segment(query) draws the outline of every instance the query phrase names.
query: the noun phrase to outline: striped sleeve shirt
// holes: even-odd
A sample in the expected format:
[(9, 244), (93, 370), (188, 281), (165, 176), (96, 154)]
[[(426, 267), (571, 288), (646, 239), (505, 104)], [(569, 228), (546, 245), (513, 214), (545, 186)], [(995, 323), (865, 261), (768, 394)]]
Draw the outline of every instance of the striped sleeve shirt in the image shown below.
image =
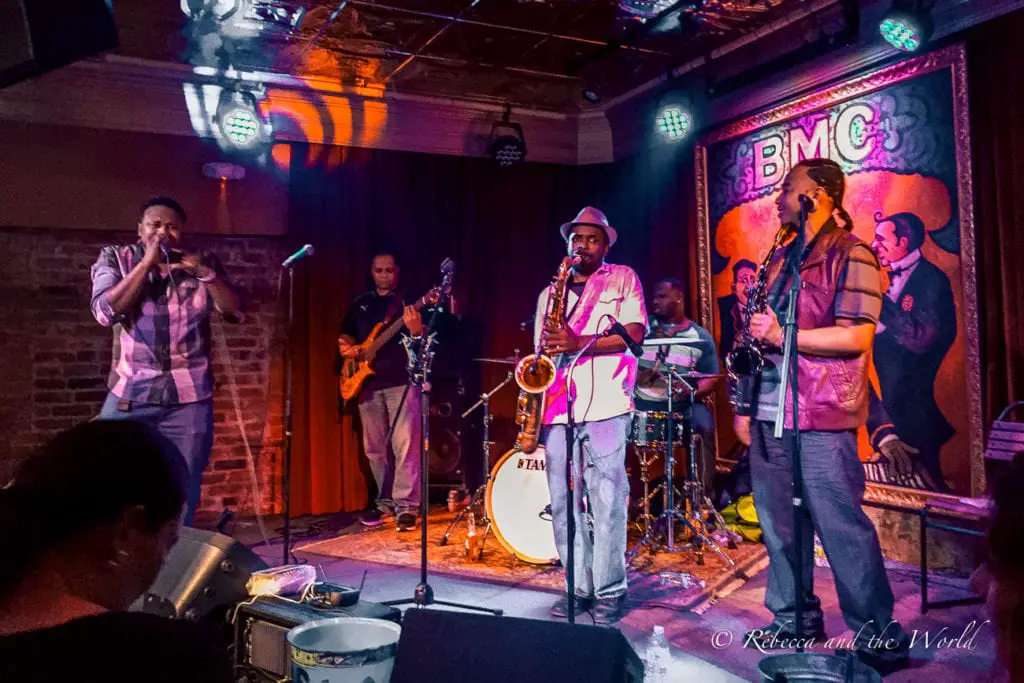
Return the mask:
[(834, 317), (864, 322), (878, 323), (882, 305), (882, 295), (881, 270), (876, 257), (866, 245), (858, 245), (850, 251), (847, 263), (838, 281), (834, 307)]
[[(860, 244), (851, 249), (847, 262), (838, 278), (833, 307), (834, 316), (838, 319), (845, 319), (865, 323), (878, 323), (881, 310), (883, 293), (880, 266), (875, 256), (866, 245)], [(781, 349), (774, 349), (765, 354), (765, 363), (759, 383), (756, 413), (756, 420), (773, 422), (778, 409), (782, 361)], [(772, 290), (779, 299), (773, 308), (781, 320), (787, 308), (788, 292), (784, 287), (786, 278), (778, 278)]]

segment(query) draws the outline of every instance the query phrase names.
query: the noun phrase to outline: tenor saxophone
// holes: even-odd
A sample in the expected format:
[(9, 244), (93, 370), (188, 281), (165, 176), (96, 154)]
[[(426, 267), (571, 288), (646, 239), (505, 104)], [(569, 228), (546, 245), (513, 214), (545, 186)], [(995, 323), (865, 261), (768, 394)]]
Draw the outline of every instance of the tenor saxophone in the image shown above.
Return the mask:
[[(555, 380), (557, 369), (555, 360), (543, 352), (542, 338), (538, 343), (534, 353), (523, 358), (516, 364), (515, 379), (521, 390), (517, 404), (516, 421), (520, 426), (515, 448), (527, 454), (534, 452), (539, 445), (546, 393)], [(562, 329), (566, 324), (565, 317), (566, 299), (571, 268), (580, 262), (579, 255), (563, 259), (553, 280), (552, 289), (543, 323), (545, 328)]]
[(764, 350), (761, 343), (750, 334), (750, 323), (754, 314), (766, 312), (767, 307), (768, 285), (767, 280), (769, 266), (777, 250), (790, 233), (791, 227), (784, 225), (778, 231), (772, 245), (757, 271), (754, 285), (748, 292), (747, 303), (743, 313), (743, 321), (740, 340), (724, 359), (728, 375), (728, 387), (729, 399), (737, 416), (751, 416), (757, 411), (754, 403), (757, 385), (764, 363)]

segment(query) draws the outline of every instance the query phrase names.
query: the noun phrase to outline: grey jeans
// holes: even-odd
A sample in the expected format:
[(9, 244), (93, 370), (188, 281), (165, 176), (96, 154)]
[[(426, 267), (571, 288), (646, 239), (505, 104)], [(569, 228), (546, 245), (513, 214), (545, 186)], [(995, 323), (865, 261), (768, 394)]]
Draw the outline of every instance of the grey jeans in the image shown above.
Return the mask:
[[(358, 405), (361, 418), (364, 448), (374, 478), (378, 488), (377, 506), (380, 510), (400, 512), (417, 510), (420, 504), (421, 460), (420, 389), (414, 386), (410, 387), (400, 414), (399, 407), (405, 389), (405, 385), (362, 392)], [(387, 433), (397, 413), (398, 418), (389, 448)]]
[[(823, 624), (820, 603), (813, 591), (813, 533), (817, 532), (833, 572), (837, 594), (845, 622), (858, 638), (857, 649), (868, 649), (871, 638), (876, 637), (873, 653), (880, 657), (904, 651), (910, 640), (901, 626), (892, 619), (894, 598), (887, 576), (876, 531), (861, 505), (865, 487), (864, 469), (858, 458), (856, 432), (802, 431), (801, 436), (801, 458), (806, 504), (810, 518), (803, 530), (802, 561), (805, 597), (803, 621), (806, 628), (817, 629)], [(755, 504), (770, 560), (765, 603), (777, 623), (793, 630), (796, 595), (793, 569), (797, 560), (794, 544), (792, 461), (788, 447), (773, 437), (773, 423), (754, 420), (751, 429), (750, 461)]]
[[(605, 420), (582, 423), (575, 426), (573, 449), (574, 515), (576, 526), (574, 549), (574, 578), (576, 595), (586, 597), (610, 598), (625, 594), (627, 587), (625, 559), (629, 487), (625, 467), (626, 442), (632, 417), (628, 413)], [(549, 425), (544, 431), (547, 478), (552, 502), (552, 519), (558, 553), (564, 561), (568, 553), (567, 523), (569, 511), (565, 472), (567, 447), (565, 425)]]
[(108, 393), (100, 412), (99, 419), (131, 419), (141, 421), (151, 425), (178, 448), (188, 468), (190, 478), (187, 491), (186, 512), (183, 523), (191, 526), (197, 508), (200, 502), (203, 472), (210, 459), (213, 442), (213, 400), (207, 399), (192, 403), (169, 405), (149, 404), (132, 401), (122, 404), (121, 399), (112, 393)]

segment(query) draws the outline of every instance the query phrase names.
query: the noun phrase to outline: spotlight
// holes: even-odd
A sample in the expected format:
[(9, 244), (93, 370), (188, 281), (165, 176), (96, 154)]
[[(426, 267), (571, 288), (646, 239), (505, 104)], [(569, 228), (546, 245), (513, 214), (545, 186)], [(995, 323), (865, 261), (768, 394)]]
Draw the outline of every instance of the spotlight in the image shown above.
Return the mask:
[(693, 125), (692, 117), (689, 111), (677, 105), (670, 105), (661, 109), (656, 118), (656, 127), (659, 133), (667, 140), (671, 142), (678, 142), (687, 136), (692, 129)]
[(491, 141), (488, 147), (488, 151), (492, 159), (501, 167), (511, 167), (524, 161), (526, 154), (526, 145), (521, 125), (509, 121), (511, 105), (506, 105), (502, 120), (493, 124), (491, 134)]
[(180, 0), (181, 10), (192, 20), (212, 19), (235, 30), (286, 34), (296, 30), (306, 11), (304, 6), (284, 0)]
[(621, 10), (633, 16), (642, 21), (650, 20), (679, 2), (676, 0), (620, 0), (618, 4)]
[(223, 88), (214, 119), (215, 133), (225, 147), (240, 150), (251, 150), (270, 140), (272, 133), (269, 122), (265, 122), (259, 111), (256, 97), (253, 92)]
[(931, 7), (933, 3), (927, 3), (923, 0), (894, 0), (890, 9), (882, 18), (879, 24), (879, 30), (886, 42), (896, 49), (906, 52), (912, 52), (917, 50), (931, 38), (934, 27), (931, 15)]
[(582, 90), (581, 94), (584, 100), (593, 104), (598, 104), (601, 100), (601, 95), (595, 90), (587, 88)]

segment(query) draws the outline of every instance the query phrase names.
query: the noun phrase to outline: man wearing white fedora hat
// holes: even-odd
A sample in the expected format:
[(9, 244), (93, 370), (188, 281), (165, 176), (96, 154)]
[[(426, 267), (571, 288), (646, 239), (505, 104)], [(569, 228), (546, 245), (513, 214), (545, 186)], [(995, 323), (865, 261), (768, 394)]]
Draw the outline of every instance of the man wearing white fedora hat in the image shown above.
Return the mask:
[[(560, 229), (569, 254), (581, 257), (574, 267), (566, 297), (565, 327), (544, 327), (551, 287), (545, 289), (539, 297), (535, 327), (535, 342), (543, 341), (543, 351), (556, 360), (559, 369), (554, 383), (547, 392), (543, 434), (556, 544), (560, 557), (567, 557), (568, 494), (566, 485), (567, 373), (570, 359), (586, 348), (572, 375), (574, 438), (572, 450), (575, 500), (571, 510), (576, 522), (574, 584), (576, 614), (592, 608), (596, 623), (613, 623), (622, 616), (627, 590), (625, 559), (629, 485), (625, 469), (626, 442), (630, 427), (637, 362), (623, 338), (606, 334), (613, 323), (620, 323), (635, 344), (647, 334), (647, 317), (640, 280), (630, 267), (605, 263), (605, 256), (618, 237), (603, 212), (588, 206)], [(568, 616), (568, 595), (554, 604), (550, 612), (556, 616)]]

